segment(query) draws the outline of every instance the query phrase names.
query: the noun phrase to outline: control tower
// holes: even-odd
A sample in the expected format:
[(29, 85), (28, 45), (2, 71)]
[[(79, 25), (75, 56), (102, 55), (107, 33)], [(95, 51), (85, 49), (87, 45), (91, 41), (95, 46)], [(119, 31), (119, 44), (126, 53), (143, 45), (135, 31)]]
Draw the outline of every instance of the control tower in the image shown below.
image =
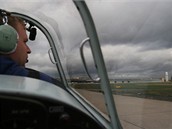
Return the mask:
[(168, 72), (165, 72), (165, 81), (168, 82), (169, 81), (168, 76)]

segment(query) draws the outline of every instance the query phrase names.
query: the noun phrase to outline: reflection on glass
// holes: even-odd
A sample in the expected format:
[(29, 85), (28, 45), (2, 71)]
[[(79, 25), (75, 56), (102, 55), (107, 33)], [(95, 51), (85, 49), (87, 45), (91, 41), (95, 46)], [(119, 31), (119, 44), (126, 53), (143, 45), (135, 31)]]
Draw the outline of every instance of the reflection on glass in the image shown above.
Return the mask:
[[(57, 70), (56, 65), (55, 65), (51, 62), (48, 54), (48, 50), (50, 49), (50, 46), (48, 41), (41, 31), (37, 28), (37, 35), (35, 40), (34, 41), (30, 41), (29, 39), (28, 43), (27, 43), (31, 50), (32, 51), (30, 55), (29, 53), (29, 61), (26, 65), (26, 67), (28, 67), (42, 72), (45, 73), (54, 78), (59, 79), (59, 74)], [(52, 57), (53, 59), (53, 56)]]

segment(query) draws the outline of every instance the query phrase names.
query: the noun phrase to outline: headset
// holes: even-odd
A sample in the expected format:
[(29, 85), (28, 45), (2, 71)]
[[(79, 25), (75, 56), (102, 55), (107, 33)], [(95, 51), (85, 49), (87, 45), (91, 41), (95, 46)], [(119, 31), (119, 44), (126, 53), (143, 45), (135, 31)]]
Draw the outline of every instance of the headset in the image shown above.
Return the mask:
[(3, 23), (4, 24), (0, 25), (0, 53), (3, 54), (8, 54), (13, 53), (16, 49), (19, 37), (18, 33), (17, 32), (12, 26), (8, 25), (8, 18), (6, 12), (5, 12), (2, 10), (0, 10), (1, 18), (2, 16)]
[[(0, 25), (0, 54), (10, 54), (14, 52), (16, 50), (19, 37), (18, 33), (17, 33), (16, 29), (9, 25), (8, 24), (8, 16), (12, 15), (11, 14), (11, 13), (4, 10), (0, 9), (0, 15), (2, 18), (2, 23), (4, 24)], [(27, 23), (31, 26), (27, 27), (29, 28), (25, 28), (30, 32), (29, 37), (29, 39), (33, 41), (34, 40), (35, 40), (37, 32), (37, 30), (32, 23), (28, 23), (30, 22)]]

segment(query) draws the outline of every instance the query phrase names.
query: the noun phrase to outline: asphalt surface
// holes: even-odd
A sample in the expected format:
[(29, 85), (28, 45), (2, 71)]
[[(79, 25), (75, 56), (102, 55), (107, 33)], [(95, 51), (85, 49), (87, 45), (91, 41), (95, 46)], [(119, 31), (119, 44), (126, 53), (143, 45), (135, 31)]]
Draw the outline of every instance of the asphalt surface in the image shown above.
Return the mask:
[[(114, 98), (116, 106), (118, 113), (123, 129), (172, 129), (172, 102), (166, 101), (162, 101), (158, 100), (148, 99), (133, 97), (124, 96), (118, 95), (114, 95)], [(79, 92), (85, 97), (94, 105), (96, 105), (96, 107), (104, 113), (107, 114), (106, 108), (103, 102), (103, 96), (99, 93), (88, 91), (87, 92), (80, 90)]]

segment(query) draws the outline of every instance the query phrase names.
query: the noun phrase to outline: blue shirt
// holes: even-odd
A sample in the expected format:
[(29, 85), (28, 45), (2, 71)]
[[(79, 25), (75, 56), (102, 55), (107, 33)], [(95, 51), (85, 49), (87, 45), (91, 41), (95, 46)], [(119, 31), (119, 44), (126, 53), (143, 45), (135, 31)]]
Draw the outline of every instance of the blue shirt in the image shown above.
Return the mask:
[(28, 69), (19, 65), (14, 61), (8, 57), (2, 56), (0, 56), (0, 74), (11, 75), (23, 76), (27, 77), (31, 77), (46, 81), (52, 83), (56, 84), (60, 84), (60, 82), (59, 82), (55, 79), (54, 79), (47, 75), (43, 73), (36, 71), (37, 70)]

